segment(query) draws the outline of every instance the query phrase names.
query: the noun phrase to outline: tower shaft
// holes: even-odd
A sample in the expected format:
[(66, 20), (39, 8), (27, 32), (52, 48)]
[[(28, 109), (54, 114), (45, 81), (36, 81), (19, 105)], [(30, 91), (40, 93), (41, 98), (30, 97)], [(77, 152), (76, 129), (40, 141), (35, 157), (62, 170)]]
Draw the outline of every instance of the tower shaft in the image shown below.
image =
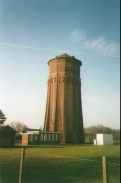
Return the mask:
[(66, 54), (62, 55), (57, 57), (53, 59), (48, 62), (49, 68), (48, 89), (47, 94), (46, 113), (45, 111), (44, 131), (47, 132), (61, 132), (60, 137), (60, 142), (63, 143), (75, 143), (80, 142), (78, 143), (83, 143), (84, 139), (83, 118), (82, 113), (81, 92), (80, 68), (81, 64), (82, 65), (81, 61), (78, 60)]

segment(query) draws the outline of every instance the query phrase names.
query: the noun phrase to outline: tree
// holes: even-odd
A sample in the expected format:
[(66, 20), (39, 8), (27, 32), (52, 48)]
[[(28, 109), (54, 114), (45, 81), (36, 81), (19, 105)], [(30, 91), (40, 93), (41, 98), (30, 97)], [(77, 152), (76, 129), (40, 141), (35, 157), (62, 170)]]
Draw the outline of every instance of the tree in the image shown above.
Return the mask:
[(87, 127), (84, 129), (85, 133), (90, 133), (94, 134), (99, 133), (106, 133), (104, 134), (108, 133), (112, 133), (112, 129), (108, 127), (106, 127), (102, 125), (98, 125), (100, 124), (96, 125), (93, 125), (89, 127)]
[(42, 129), (41, 125), (39, 129), (42, 131), (43, 131), (43, 127)]
[(27, 128), (28, 127), (24, 124), (19, 122), (12, 122), (9, 124), (15, 131), (20, 132), (24, 131), (23, 130)]
[(120, 129), (112, 129), (112, 133), (114, 138), (114, 141), (119, 143), (120, 141)]
[(99, 133), (108, 134), (113, 134), (114, 141), (116, 142), (120, 142), (120, 129), (112, 129), (108, 127), (106, 127), (102, 125), (97, 124), (99, 125), (93, 125), (89, 127), (84, 128), (85, 135), (86, 134), (95, 134)]
[(5, 119), (7, 119), (1, 109), (0, 111), (0, 124), (1, 124), (5, 123), (3, 122), (7, 120)]

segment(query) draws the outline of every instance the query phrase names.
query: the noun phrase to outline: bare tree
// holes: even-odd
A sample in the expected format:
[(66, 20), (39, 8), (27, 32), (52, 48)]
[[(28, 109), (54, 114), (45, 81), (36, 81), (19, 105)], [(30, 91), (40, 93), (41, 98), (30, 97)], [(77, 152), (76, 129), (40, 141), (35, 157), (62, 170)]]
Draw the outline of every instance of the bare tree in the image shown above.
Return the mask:
[(43, 127), (42, 129), (41, 125), (39, 129), (42, 131), (43, 131)]
[(94, 125), (84, 128), (85, 135), (86, 134), (95, 134), (100, 133), (109, 134), (113, 134), (114, 140), (114, 141), (119, 142), (120, 140), (120, 129), (112, 129), (108, 127), (106, 127), (102, 125), (97, 124), (99, 125)]
[(15, 131), (20, 132), (24, 131), (23, 130), (27, 128), (28, 127), (24, 124), (19, 122), (12, 122), (9, 124)]
[(3, 122), (7, 120), (5, 119), (7, 119), (1, 109), (0, 111), (0, 124), (1, 124), (5, 123)]
[(108, 127), (106, 127), (102, 125), (98, 125), (100, 124), (96, 125), (93, 125), (89, 127), (87, 127), (84, 129), (85, 133), (93, 133), (91, 134), (100, 133), (112, 133), (112, 129)]

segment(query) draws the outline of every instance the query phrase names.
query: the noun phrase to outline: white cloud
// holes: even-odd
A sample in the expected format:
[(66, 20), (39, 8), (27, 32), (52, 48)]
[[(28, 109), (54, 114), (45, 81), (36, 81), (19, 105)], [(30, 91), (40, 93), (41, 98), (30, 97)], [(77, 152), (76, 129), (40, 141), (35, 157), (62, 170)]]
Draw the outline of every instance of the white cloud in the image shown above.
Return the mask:
[(69, 35), (69, 39), (74, 43), (79, 43), (86, 38), (86, 32), (84, 30), (76, 29), (72, 31)]
[(98, 39), (88, 40), (83, 43), (83, 48), (84, 48), (89, 51), (93, 51), (92, 52), (103, 56), (107, 56), (112, 57), (110, 56), (119, 57), (119, 44), (117, 43), (112, 42), (107, 40), (106, 37), (103, 36), (101, 37), (96, 38)]
[[(84, 48), (85, 52), (79, 52), (77, 53), (83, 54), (99, 56), (114, 57), (119, 57), (120, 55), (120, 47), (119, 43), (116, 43), (111, 41), (106, 38), (106, 36), (101, 36), (96, 39), (88, 40), (87, 41), (87, 36), (85, 31), (80, 29), (75, 29), (69, 34), (69, 38), (72, 42), (73, 43), (77, 44), (81, 43), (83, 46), (83, 50)], [(75, 52), (74, 50), (73, 52)]]

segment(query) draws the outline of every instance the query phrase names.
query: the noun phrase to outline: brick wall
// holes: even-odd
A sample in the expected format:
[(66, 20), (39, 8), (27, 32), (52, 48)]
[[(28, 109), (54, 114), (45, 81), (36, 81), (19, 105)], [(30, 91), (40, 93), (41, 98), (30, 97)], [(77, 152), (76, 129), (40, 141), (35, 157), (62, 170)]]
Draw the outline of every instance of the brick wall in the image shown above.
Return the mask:
[(81, 61), (78, 60), (74, 58), (64, 57), (66, 58), (58, 57), (57, 58), (50, 60), (48, 64), (49, 66), (48, 90), (45, 118), (44, 127), (44, 131), (61, 132), (60, 138), (60, 142), (78, 142), (76, 141), (82, 142), (83, 140), (83, 127), (82, 108), (81, 104), (80, 75), (80, 71)]

